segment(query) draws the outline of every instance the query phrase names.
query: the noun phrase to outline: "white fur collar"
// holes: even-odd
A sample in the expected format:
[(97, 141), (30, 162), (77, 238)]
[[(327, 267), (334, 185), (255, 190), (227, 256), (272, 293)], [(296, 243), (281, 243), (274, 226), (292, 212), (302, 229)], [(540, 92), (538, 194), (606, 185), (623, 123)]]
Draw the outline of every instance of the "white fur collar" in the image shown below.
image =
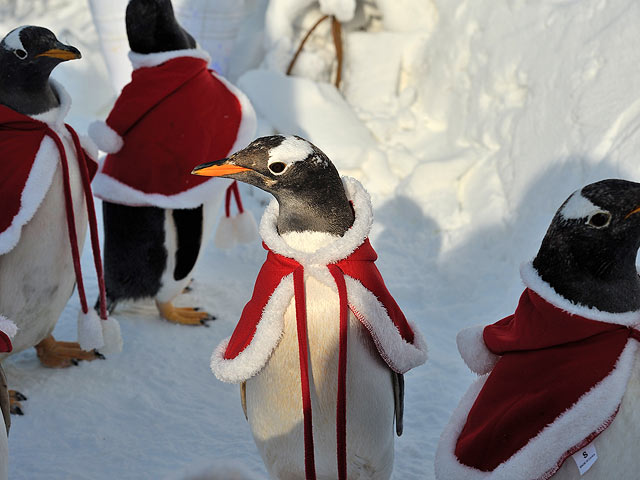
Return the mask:
[[(301, 232), (288, 234), (283, 238), (277, 231), (277, 221), (279, 213), (279, 206), (274, 198), (265, 211), (260, 224), (259, 232), (265, 243), (273, 252), (295, 260), (302, 265), (306, 267), (314, 265), (326, 265), (346, 258), (360, 246), (368, 236), (372, 226), (373, 214), (369, 195), (361, 184), (352, 177), (343, 177), (342, 179), (348, 199), (352, 201), (355, 214), (355, 220), (352, 226), (342, 237), (338, 237), (317, 232)], [(307, 246), (301, 247), (306, 242)]]
[(546, 282), (541, 278), (531, 262), (526, 262), (521, 265), (520, 272), (524, 284), (552, 305), (569, 313), (593, 320), (627, 326), (631, 326), (640, 323), (640, 311), (634, 311), (619, 313), (614, 313), (602, 311), (594, 308), (572, 302), (556, 292), (551, 285)]
[(206, 61), (208, 65), (212, 59), (207, 52), (199, 48), (195, 48), (193, 49), (186, 49), (146, 54), (142, 54), (130, 51), (128, 55), (134, 70), (146, 67), (154, 67), (173, 59), (183, 57), (190, 57), (202, 59)]
[(29, 116), (32, 118), (47, 124), (55, 128), (60, 129), (64, 126), (65, 119), (71, 107), (71, 98), (63, 86), (58, 82), (52, 78), (50, 78), (50, 84), (54, 92), (59, 99), (60, 105), (46, 112)]

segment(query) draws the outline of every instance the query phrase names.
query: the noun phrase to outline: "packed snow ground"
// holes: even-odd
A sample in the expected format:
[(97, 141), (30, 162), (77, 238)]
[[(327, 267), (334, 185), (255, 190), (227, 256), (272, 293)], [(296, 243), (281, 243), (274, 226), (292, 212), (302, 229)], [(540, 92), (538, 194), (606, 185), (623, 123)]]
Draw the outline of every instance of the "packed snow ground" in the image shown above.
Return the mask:
[[(420, 325), (430, 347), (428, 363), (406, 375), (405, 434), (396, 441), (395, 479), (433, 479), (433, 456), (440, 433), (473, 376), (465, 367), (454, 346), (457, 330), (472, 324), (490, 323), (512, 313), (522, 288), (518, 272), (520, 263), (533, 257), (554, 211), (576, 187), (611, 176), (639, 180), (637, 152), (640, 146), (640, 4), (633, 0), (371, 0), (364, 5), (360, 2), (271, 0), (265, 14), (255, 15), (239, 31), (236, 45), (258, 54), (230, 63), (228, 73), (248, 93), (261, 116), (261, 135), (275, 131), (303, 134), (327, 152), (342, 172), (358, 177), (371, 192), (377, 218), (371, 240), (379, 255), (378, 267), (406, 316)], [(180, 479), (186, 473), (237, 460), (257, 479), (266, 475), (240, 408), (238, 387), (217, 382), (207, 367), (212, 349), (232, 331), (265, 255), (258, 242), (228, 252), (209, 247), (195, 277), (193, 292), (179, 298), (178, 305), (200, 305), (219, 317), (209, 328), (192, 328), (162, 322), (151, 303), (123, 306), (117, 312), (125, 342), (123, 353), (65, 370), (41, 368), (33, 349), (11, 357), (4, 364), (11, 386), (28, 395), (24, 417), (14, 417), (10, 435), (10, 479)], [(75, 100), (69, 122), (81, 132), (94, 117), (105, 117), (114, 96), (87, 4), (83, 0), (4, 0), (0, 2), (0, 34), (25, 23), (50, 27), (62, 40), (79, 47), (85, 57), (54, 71)], [(289, 79), (282, 74), (303, 32), (325, 12), (337, 7), (344, 24), (346, 67), (341, 95), (330, 84), (335, 63), (328, 22), (317, 30)], [(75, 339), (77, 296), (72, 297), (54, 333), (59, 339)], [(242, 186), (246, 204), (257, 218), (269, 197), (265, 193)], [(91, 276), (90, 249), (84, 251), (84, 271)], [(264, 12), (264, 1), (243, 2)]]

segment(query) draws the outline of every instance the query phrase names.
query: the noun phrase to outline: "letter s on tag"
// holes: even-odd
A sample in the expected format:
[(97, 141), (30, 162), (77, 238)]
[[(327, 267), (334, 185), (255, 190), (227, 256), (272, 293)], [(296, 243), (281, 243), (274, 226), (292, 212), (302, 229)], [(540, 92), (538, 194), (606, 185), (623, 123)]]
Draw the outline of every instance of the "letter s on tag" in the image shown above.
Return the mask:
[(580, 450), (574, 454), (572, 456), (579, 470), (581, 476), (585, 473), (591, 468), (598, 458), (595, 447), (592, 442), (584, 448)]

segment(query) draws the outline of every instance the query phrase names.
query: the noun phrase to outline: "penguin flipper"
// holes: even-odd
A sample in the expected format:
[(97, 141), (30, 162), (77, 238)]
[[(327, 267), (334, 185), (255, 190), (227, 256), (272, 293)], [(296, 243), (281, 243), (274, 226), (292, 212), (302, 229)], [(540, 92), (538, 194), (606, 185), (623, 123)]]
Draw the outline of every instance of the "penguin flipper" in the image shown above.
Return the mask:
[(404, 379), (403, 374), (392, 372), (393, 387), (394, 391), (395, 410), (396, 432), (397, 436), (401, 436), (403, 432), (403, 424), (404, 402)]
[(176, 209), (172, 211), (173, 218), (177, 234), (177, 247), (175, 255), (176, 262), (173, 274), (175, 281), (183, 280), (193, 269), (198, 258), (202, 244), (203, 222), (203, 205), (193, 209)]
[(7, 436), (10, 428), (11, 421), (10, 414), (11, 408), (10, 395), (7, 387), (7, 383), (5, 374), (1, 365), (0, 368), (0, 407), (6, 428)]
[(247, 410), (246, 395), (246, 381), (241, 383), (240, 388), (241, 402), (244, 414), (246, 420), (248, 420)]

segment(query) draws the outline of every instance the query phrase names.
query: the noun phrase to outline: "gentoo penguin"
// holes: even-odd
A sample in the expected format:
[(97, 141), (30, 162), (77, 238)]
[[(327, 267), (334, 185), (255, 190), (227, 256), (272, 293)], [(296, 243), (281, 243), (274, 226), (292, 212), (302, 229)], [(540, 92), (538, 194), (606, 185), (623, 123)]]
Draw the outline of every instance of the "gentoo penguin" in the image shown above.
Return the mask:
[(640, 435), (640, 362), (637, 351), (640, 334), (640, 281), (635, 263), (640, 241), (640, 183), (610, 179), (588, 185), (572, 194), (558, 210), (533, 261), (521, 265), (521, 277), (526, 287), (514, 314), (486, 327), (469, 327), (458, 334), (458, 348), (467, 365), (481, 376), (469, 389), (454, 412), (440, 439), (435, 461), (436, 477), (440, 479), (567, 479), (637, 478), (640, 465), (636, 445)]
[(426, 360), (426, 347), (418, 328), (409, 324), (386, 288), (374, 262), (377, 257), (367, 238), (372, 222), (372, 210), (369, 196), (359, 182), (350, 178), (341, 178), (326, 154), (301, 137), (280, 135), (260, 138), (227, 159), (208, 163), (194, 169), (194, 174), (230, 177), (261, 188), (276, 197), (262, 217), (260, 231), (268, 256), (257, 278), (252, 299), (248, 303), (232, 336), (220, 344), (212, 356), (212, 370), (220, 380), (242, 384), (241, 393), (246, 415), (255, 441), (272, 478), (366, 478), (387, 479), (391, 475), (394, 453), (393, 423), (397, 416), (397, 432), (401, 434), (402, 374)]
[[(0, 165), (0, 311), (17, 324), (18, 332), (13, 341), (13, 353), (35, 346), (41, 363), (49, 367), (66, 367), (80, 360), (92, 360), (101, 356), (92, 350), (104, 345), (99, 317), (87, 308), (80, 272), (80, 257), (89, 218), (94, 220), (92, 199), (89, 182), (98, 165), (89, 155), (98, 156), (94, 145), (80, 139), (73, 129), (63, 122), (71, 104), (70, 97), (60, 84), (48, 78), (51, 72), (62, 61), (80, 58), (80, 52), (74, 47), (60, 43), (52, 32), (42, 27), (24, 26), (12, 30), (0, 43), (0, 150), (3, 160)], [(50, 335), (77, 282), (82, 308), (79, 323), (79, 342), (58, 342)], [(94, 221), (91, 229), (96, 269), (101, 270)], [(112, 332), (119, 337), (118, 325), (113, 321), (103, 323), (113, 326)]]
[(173, 322), (192, 325), (204, 325), (214, 317), (196, 308), (174, 307), (172, 301), (189, 283), (229, 181), (222, 179), (197, 179), (189, 174), (192, 168), (205, 160), (222, 157), (249, 143), (256, 128), (255, 114), (247, 98), (223, 78), (208, 70), (209, 56), (176, 21), (170, 0), (130, 0), (126, 12), (126, 28), (131, 51), (129, 56), (134, 68), (131, 81), (123, 90), (106, 121), (91, 124), (89, 132), (99, 148), (109, 153), (94, 183), (94, 194), (102, 199), (105, 237), (104, 259), (108, 308), (111, 312), (120, 300), (153, 297), (162, 317)]

